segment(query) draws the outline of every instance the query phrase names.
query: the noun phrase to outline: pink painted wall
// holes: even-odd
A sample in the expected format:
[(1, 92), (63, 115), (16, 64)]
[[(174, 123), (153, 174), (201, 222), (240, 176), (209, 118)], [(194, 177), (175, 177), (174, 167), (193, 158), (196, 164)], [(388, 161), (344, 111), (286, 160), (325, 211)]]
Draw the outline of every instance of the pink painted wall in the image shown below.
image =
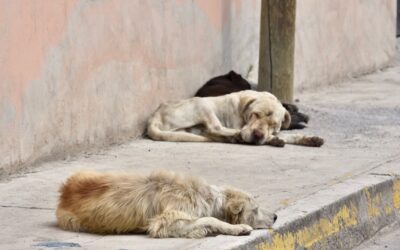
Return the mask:
[(234, 69), (246, 75), (251, 67), (256, 68), (258, 57), (258, 25), (260, 5), (260, 0), (172, 0), (168, 1), (152, 0), (110, 0), (104, 1), (72, 0), (45, 1), (41, 0), (0, 0), (0, 175), (12, 171), (41, 159), (63, 156), (90, 148), (97, 148), (116, 142), (126, 141), (140, 135), (143, 131), (146, 119), (161, 101), (191, 96), (209, 77)]
[(298, 0), (296, 12), (295, 59), (295, 87), (296, 91), (306, 90), (312, 87), (323, 86), (350, 77), (377, 70), (387, 65), (395, 55), (396, 5), (396, 0)]

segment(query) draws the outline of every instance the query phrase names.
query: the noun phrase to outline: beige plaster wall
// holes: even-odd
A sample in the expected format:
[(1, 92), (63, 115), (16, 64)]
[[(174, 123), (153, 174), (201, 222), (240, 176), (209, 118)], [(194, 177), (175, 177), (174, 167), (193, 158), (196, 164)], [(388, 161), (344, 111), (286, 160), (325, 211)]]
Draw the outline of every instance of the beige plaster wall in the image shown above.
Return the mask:
[(373, 71), (383, 67), (392, 59), (395, 53), (396, 0), (298, 0), (296, 12), (295, 59), (295, 89), (299, 91), (316, 86), (322, 86), (339, 80), (346, 77)]
[(32, 0), (0, 0), (0, 175), (42, 159), (65, 156), (71, 153), (104, 146), (134, 138), (142, 134), (146, 119), (162, 101), (191, 96), (208, 78), (234, 69), (246, 75), (249, 68), (256, 66), (258, 55), (258, 29), (260, 1), (256, 0), (144, 0), (60, 0), (54, 1)]

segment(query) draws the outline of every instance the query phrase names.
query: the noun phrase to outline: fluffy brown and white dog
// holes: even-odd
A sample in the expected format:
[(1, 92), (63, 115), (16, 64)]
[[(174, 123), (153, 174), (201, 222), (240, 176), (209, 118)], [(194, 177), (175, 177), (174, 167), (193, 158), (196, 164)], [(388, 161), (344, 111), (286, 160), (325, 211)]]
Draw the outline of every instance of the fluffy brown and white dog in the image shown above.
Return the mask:
[(297, 134), (282, 134), (278, 136), (279, 131), (290, 126), (291, 119), (289, 113), (275, 96), (267, 92), (261, 92), (250, 90), (246, 90), (221, 96), (213, 97), (195, 97), (184, 100), (168, 102), (160, 105), (148, 122), (147, 129), (147, 135), (154, 140), (190, 142), (204, 142), (211, 141), (237, 143), (246, 143), (260, 145), (265, 144), (282, 147), (285, 143), (309, 146), (321, 146), (324, 140), (315, 136), (310, 137)]
[(253, 229), (270, 228), (276, 219), (276, 215), (261, 209), (253, 197), (243, 191), (229, 187), (220, 187), (208, 184), (200, 179), (165, 171), (157, 171), (147, 176), (123, 173), (105, 173), (85, 171), (73, 174), (60, 189), (61, 194), (56, 214), (60, 228), (72, 231), (82, 231), (103, 234), (128, 233), (147, 233), (152, 237), (160, 238), (171, 237), (177, 237), (198, 238), (213, 234), (241, 235), (250, 233)]

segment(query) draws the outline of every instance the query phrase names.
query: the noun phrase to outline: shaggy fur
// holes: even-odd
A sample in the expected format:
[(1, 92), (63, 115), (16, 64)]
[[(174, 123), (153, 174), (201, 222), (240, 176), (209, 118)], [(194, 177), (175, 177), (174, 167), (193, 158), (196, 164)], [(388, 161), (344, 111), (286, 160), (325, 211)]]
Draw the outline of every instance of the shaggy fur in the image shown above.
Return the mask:
[[(252, 85), (240, 75), (233, 71), (230, 71), (228, 74), (215, 77), (206, 82), (197, 92), (194, 96), (201, 97), (207, 97), (224, 95), (245, 90), (250, 90)], [(281, 103), (289, 112), (291, 117), (291, 122), (289, 128), (282, 128), (287, 130), (298, 129), (302, 129), (305, 127), (304, 123), (307, 124), (309, 120), (309, 116), (305, 114), (298, 111), (298, 107), (296, 105), (287, 103)]]
[(184, 100), (169, 102), (161, 105), (149, 120), (147, 128), (147, 135), (154, 140), (190, 142), (203, 142), (212, 141), (234, 143), (246, 143), (260, 145), (266, 144), (281, 147), (286, 143), (309, 146), (322, 146), (323, 140), (318, 137), (308, 137), (301, 135), (287, 135), (277, 136), (281, 128), (288, 128), (291, 120), (290, 115), (275, 96), (267, 92), (261, 92), (250, 90), (246, 90), (216, 97), (195, 97)]
[(146, 233), (155, 238), (176, 237), (199, 238), (212, 234), (219, 234), (236, 235), (247, 234), (254, 228), (270, 228), (276, 219), (276, 215), (262, 210), (252, 196), (242, 191), (229, 187), (219, 187), (208, 184), (202, 180), (165, 171), (158, 171), (146, 176), (135, 174), (89, 172), (78, 172), (71, 176), (60, 189), (61, 194), (56, 214), (59, 227), (66, 230), (75, 231), (82, 231), (101, 234)]

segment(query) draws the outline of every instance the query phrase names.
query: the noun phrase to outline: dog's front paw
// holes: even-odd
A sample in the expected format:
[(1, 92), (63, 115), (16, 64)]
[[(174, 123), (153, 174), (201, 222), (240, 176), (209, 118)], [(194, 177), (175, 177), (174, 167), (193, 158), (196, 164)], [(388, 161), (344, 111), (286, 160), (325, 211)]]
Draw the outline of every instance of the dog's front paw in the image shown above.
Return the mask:
[(230, 141), (232, 143), (236, 144), (240, 144), (244, 143), (243, 139), (242, 139), (240, 131), (238, 132), (233, 136), (232, 137)]
[(250, 234), (250, 232), (254, 229), (250, 226), (245, 224), (236, 224), (238, 225), (233, 225), (233, 227), (230, 233), (232, 235), (246, 235)]
[(300, 140), (300, 145), (308, 146), (313, 147), (321, 147), (324, 143), (324, 139), (321, 138), (316, 136), (313, 136), (309, 137), (304, 137), (304, 138)]
[(284, 147), (285, 143), (285, 141), (277, 137), (275, 137), (273, 138), (267, 142), (267, 144), (272, 146), (279, 147)]

